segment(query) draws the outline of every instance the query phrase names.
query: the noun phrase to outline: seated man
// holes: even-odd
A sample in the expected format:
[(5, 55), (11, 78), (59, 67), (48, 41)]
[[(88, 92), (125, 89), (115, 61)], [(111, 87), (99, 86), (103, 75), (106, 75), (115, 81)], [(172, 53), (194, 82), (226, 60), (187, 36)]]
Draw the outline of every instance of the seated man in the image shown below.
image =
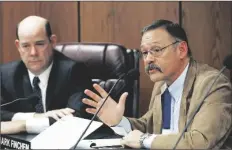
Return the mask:
[[(64, 116), (72, 114), (79, 117), (90, 118), (89, 114), (85, 112), (85, 106), (80, 99), (85, 98), (84, 89), (91, 87), (91, 81), (87, 73), (87, 69), (84, 64), (75, 62), (54, 49), (57, 38), (52, 32), (49, 21), (41, 17), (35, 16), (29, 16), (24, 19), (18, 24), (17, 28), (15, 44), (20, 54), (22, 60), (11, 62), (0, 66), (1, 82), (1, 98), (2, 96), (1, 104), (8, 103), (19, 98), (28, 98), (28, 100), (19, 100), (3, 107), (1, 107), (1, 120), (5, 121), (26, 120), (26, 132), (40, 132), (49, 126), (49, 121), (56, 120)], [(37, 98), (31, 98), (33, 94), (37, 96)]]
[[(123, 93), (120, 98), (119, 103), (117, 103), (111, 98), (108, 99), (100, 112), (98, 116), (102, 121), (110, 126), (120, 126), (125, 128), (129, 134), (122, 139), (122, 144), (135, 148), (160, 149), (172, 149), (183, 131), (188, 121), (192, 116), (199, 104), (205, 96), (204, 103), (198, 111), (190, 125), (185, 132), (176, 148), (179, 149), (217, 149), (228, 146), (225, 142), (232, 129), (232, 88), (228, 78), (221, 74), (210, 91), (209, 95), (206, 95), (208, 89), (217, 76), (219, 71), (207, 65), (196, 62), (192, 57), (188, 44), (188, 40), (185, 31), (179, 25), (167, 20), (159, 20), (144, 28), (142, 32), (141, 51), (145, 66), (146, 73), (154, 83), (154, 86), (148, 112), (138, 119), (123, 117), (127, 93)], [(94, 114), (102, 103), (107, 94), (99, 85), (95, 84), (94, 88), (98, 91), (100, 95), (96, 94), (89, 90), (85, 90), (86, 94), (91, 97), (94, 101), (84, 98), (83, 102), (93, 107), (86, 110), (88, 112)]]

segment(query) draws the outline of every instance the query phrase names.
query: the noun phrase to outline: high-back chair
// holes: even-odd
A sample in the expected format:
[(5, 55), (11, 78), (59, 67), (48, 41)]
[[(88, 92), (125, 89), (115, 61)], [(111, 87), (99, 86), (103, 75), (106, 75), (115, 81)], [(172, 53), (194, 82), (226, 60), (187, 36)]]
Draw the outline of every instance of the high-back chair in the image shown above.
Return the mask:
[[(102, 87), (108, 92), (120, 76), (132, 69), (136, 68), (139, 69), (139, 60), (138, 51), (130, 49), (128, 49), (123, 46), (115, 44), (109, 43), (85, 43), (72, 42), (68, 43), (61, 43), (57, 44), (56, 49), (61, 52), (65, 55), (74, 60), (78, 62), (84, 62), (88, 68), (88, 72), (91, 78), (93, 83), (98, 83)], [(128, 117), (138, 117), (139, 103), (139, 76), (135, 77), (136, 78), (127, 77), (119, 81), (112, 92), (111, 97), (117, 101), (123, 92), (128, 92), (129, 94), (127, 98), (126, 103), (125, 111), (124, 115)]]

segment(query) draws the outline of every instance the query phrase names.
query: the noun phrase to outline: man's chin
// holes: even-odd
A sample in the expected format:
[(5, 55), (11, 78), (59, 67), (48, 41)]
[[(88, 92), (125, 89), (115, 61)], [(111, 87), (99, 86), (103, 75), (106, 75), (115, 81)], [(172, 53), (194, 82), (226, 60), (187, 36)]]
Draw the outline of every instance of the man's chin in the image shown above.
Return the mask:
[(151, 81), (154, 82), (156, 82), (164, 80), (162, 76), (159, 74), (150, 74), (149, 76)]
[(32, 67), (28, 69), (34, 74), (39, 75), (42, 71), (41, 67)]

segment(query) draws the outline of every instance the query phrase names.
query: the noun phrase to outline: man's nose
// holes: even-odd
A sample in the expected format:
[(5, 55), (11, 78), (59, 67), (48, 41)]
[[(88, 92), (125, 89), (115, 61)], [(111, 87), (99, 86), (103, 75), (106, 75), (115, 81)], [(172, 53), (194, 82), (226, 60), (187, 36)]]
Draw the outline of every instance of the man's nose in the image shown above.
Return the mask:
[(143, 60), (147, 63), (149, 63), (155, 61), (155, 57), (149, 52), (148, 51), (146, 58), (145, 56), (145, 60)]
[(36, 55), (37, 54), (37, 50), (35, 46), (32, 46), (30, 52), (31, 55)]

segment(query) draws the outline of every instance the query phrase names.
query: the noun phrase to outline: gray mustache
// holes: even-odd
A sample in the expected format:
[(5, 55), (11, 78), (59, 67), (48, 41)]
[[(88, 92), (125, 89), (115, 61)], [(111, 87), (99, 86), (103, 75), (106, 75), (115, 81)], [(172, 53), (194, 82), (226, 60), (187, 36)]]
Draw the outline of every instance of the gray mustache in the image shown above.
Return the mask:
[(146, 73), (149, 73), (149, 70), (151, 70), (155, 69), (161, 72), (162, 72), (161, 68), (158, 66), (154, 64), (150, 64), (146, 66), (145, 69)]

